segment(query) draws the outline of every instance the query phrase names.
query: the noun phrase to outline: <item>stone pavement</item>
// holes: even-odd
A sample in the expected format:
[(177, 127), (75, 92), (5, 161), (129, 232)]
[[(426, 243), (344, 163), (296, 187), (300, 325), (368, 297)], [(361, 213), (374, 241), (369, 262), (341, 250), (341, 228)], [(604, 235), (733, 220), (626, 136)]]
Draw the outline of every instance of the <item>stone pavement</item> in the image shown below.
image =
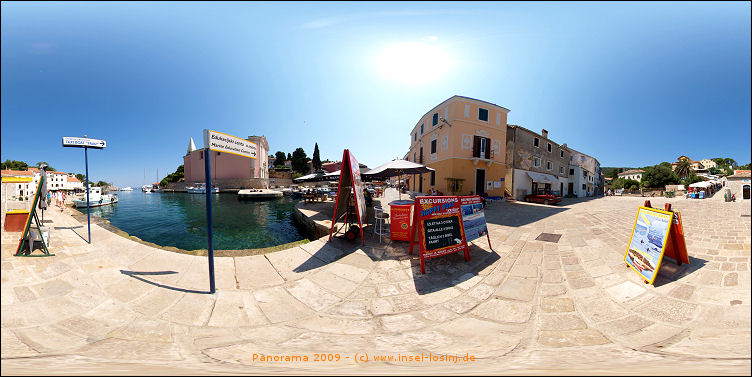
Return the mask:
[[(472, 243), (469, 263), (458, 254), (427, 260), (427, 274), (420, 275), (417, 255), (408, 256), (406, 242), (377, 241), (366, 227), (367, 245), (323, 238), (291, 249), (259, 256), (216, 258), (217, 294), (208, 294), (207, 259), (148, 247), (92, 225), (93, 245), (86, 244), (86, 228), (65, 212), (47, 211), (44, 218), (52, 220), (52, 258), (13, 258), (19, 234), (2, 232), (2, 374), (221, 374), (225, 373), (428, 374), (484, 373), (493, 374), (750, 374), (750, 202), (651, 198), (654, 208), (670, 201), (682, 214), (691, 264), (680, 266), (665, 260), (654, 286), (647, 286), (622, 260), (637, 210), (645, 198), (610, 197), (587, 200), (567, 200), (556, 207), (525, 203), (494, 202), (485, 210), (493, 251), (484, 237)], [(475, 355), (476, 361), (443, 362), (437, 361), (374, 360), (374, 356), (406, 356), (422, 354)], [(309, 361), (253, 361), (253, 355), (306, 355)], [(541, 232), (562, 234), (557, 243), (534, 240)], [(340, 360), (315, 361), (316, 353)]]

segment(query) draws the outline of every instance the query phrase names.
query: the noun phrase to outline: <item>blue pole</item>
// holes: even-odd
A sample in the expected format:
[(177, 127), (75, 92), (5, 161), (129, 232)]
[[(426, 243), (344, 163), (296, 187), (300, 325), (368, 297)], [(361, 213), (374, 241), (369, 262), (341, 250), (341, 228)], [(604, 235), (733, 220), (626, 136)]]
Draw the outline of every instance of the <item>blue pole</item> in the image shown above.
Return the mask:
[(87, 210), (87, 216), (88, 236), (88, 243), (91, 244), (91, 240), (90, 217), (89, 194), (89, 190), (88, 167), (88, 148), (84, 146), (85, 152), (85, 161), (86, 179), (85, 186), (86, 190)]
[(212, 212), (212, 199), (211, 201), (212, 189), (210, 159), (210, 151), (207, 147), (204, 152), (205, 168), (205, 182), (206, 205), (207, 223), (208, 245), (209, 278), (210, 282), (210, 293), (215, 293), (214, 259), (213, 246), (213, 235)]

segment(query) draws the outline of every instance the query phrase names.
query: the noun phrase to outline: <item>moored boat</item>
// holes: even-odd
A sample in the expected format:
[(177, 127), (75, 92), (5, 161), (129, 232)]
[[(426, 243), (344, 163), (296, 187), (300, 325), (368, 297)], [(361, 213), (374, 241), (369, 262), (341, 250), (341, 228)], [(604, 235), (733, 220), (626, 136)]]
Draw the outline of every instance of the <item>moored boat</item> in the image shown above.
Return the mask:
[[(113, 204), (118, 202), (118, 198), (117, 194), (101, 194), (101, 187), (89, 187), (89, 207), (94, 207), (106, 205)], [(86, 193), (84, 193), (82, 198), (73, 200), (75, 207), (80, 208), (87, 206), (87, 200)]]
[[(204, 183), (200, 183), (195, 186), (189, 186), (185, 188), (188, 193), (192, 193), (203, 194), (206, 192), (205, 185)], [(211, 188), (211, 193), (219, 193), (219, 188), (215, 186)]]

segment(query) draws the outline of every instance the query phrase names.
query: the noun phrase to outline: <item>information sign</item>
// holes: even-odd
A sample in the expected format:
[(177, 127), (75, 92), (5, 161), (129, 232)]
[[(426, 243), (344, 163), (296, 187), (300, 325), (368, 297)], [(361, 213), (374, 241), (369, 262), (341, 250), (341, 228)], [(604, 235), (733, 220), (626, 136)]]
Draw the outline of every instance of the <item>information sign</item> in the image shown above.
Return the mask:
[[(487, 225), (485, 219), (483, 206), (481, 197), (477, 195), (473, 196), (464, 196), (460, 197), (463, 225), (466, 241), (469, 242), (478, 238), (484, 235), (488, 236)], [(491, 246), (489, 237), (489, 247)]]
[(418, 242), (421, 268), (421, 273), (425, 273), (425, 260), (453, 253), (461, 250), (465, 250), (465, 261), (470, 259), (463, 226), (460, 197), (454, 196), (429, 196), (415, 198), (414, 218), (410, 249), (411, 255), (416, 231), (418, 232), (419, 238)]
[(624, 262), (644, 278), (646, 282), (652, 284), (654, 281), (666, 248), (670, 229), (672, 223), (673, 213), (643, 206), (639, 207), (632, 233), (627, 250), (624, 257)]
[(257, 159), (257, 147), (256, 143), (234, 136), (211, 130), (205, 129), (204, 132), (204, 147), (211, 150), (233, 154), (254, 159)]
[(74, 147), (87, 148), (102, 149), (106, 147), (106, 141), (104, 140), (76, 137), (62, 137), (62, 147)]
[(390, 239), (392, 240), (409, 241), (411, 232), (410, 224), (412, 217), (412, 211), (414, 207), (414, 200), (396, 200), (389, 203), (390, 209)]

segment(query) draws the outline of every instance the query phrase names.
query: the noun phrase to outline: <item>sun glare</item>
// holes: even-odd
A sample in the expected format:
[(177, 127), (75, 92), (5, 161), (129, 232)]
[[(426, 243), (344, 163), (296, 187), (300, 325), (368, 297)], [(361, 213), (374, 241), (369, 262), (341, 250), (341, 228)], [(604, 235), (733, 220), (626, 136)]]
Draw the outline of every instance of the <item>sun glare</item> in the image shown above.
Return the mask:
[(397, 43), (390, 45), (378, 54), (376, 58), (376, 66), (381, 75), (388, 79), (405, 84), (423, 84), (440, 80), (448, 72), (451, 65), (450, 57), (442, 47), (433, 43), (409, 42), (405, 43)]

